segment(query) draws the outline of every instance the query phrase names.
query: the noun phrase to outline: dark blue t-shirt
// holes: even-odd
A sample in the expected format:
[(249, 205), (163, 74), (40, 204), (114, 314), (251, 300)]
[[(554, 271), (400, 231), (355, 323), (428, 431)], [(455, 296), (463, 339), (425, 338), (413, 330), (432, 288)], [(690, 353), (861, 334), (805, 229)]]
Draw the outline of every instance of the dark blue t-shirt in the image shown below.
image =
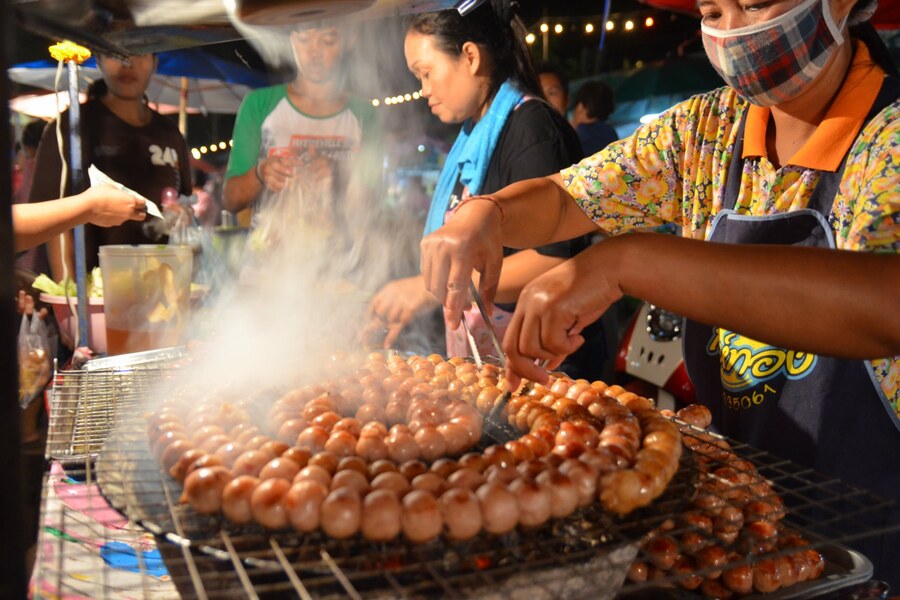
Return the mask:
[(580, 141), (586, 156), (590, 156), (601, 150), (611, 143), (618, 140), (619, 137), (614, 127), (605, 121), (596, 121), (592, 123), (586, 123), (578, 125), (575, 129)]

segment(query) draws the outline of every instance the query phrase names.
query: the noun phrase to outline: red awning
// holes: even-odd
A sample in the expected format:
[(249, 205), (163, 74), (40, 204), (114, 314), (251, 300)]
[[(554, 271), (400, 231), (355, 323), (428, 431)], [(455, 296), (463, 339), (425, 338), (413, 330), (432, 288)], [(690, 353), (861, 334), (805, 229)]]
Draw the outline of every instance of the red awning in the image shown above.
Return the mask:
[[(878, 10), (872, 20), (873, 24), (879, 29), (890, 30), (900, 29), (900, 3), (889, 0), (881, 0)], [(677, 12), (697, 15), (696, 4), (696, 0), (640, 0), (641, 2), (656, 8)]]

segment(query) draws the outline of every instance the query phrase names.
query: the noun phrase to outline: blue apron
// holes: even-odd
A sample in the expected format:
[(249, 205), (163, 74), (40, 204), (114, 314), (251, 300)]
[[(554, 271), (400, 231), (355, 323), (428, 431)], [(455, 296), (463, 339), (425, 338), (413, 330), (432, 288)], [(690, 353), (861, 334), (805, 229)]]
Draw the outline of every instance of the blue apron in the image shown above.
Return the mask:
[[(714, 424), (721, 433), (760, 449), (863, 488), (885, 498), (900, 498), (900, 422), (885, 396), (867, 361), (845, 360), (776, 348), (690, 320), (686, 322), (683, 342), (686, 367), (696, 389), (698, 401), (710, 408)], [(714, 220), (709, 242), (741, 244), (772, 244), (835, 248), (829, 217), (846, 164), (846, 156), (836, 173), (823, 172), (805, 210), (755, 217), (734, 212), (743, 169), (742, 151), (746, 112), (739, 129), (726, 183), (723, 209)], [(900, 534), (855, 544), (876, 566), (875, 576), (891, 581), (900, 588)], [(900, 95), (900, 81), (887, 77), (866, 120), (866, 123)], [(721, 338), (728, 346), (723, 359), (718, 345)]]

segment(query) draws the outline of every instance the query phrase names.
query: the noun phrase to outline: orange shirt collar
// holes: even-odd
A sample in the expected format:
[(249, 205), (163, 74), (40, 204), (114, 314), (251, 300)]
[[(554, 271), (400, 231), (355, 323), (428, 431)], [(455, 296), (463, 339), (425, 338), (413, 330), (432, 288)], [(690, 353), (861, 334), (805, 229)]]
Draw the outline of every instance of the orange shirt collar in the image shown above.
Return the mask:
[[(818, 170), (836, 172), (861, 128), (882, 85), (884, 73), (872, 60), (865, 44), (856, 41), (853, 59), (844, 82), (823, 120), (813, 134), (787, 164)], [(771, 109), (750, 104), (748, 110), (745, 128), (742, 158), (762, 156), (767, 158), (766, 143), (766, 131)]]

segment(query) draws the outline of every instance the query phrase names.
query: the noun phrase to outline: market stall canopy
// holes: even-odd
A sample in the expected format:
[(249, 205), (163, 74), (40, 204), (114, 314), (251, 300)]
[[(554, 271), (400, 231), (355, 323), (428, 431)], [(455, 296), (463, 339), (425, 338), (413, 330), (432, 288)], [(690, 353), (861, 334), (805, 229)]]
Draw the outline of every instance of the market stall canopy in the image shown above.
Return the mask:
[(124, 58), (129, 55), (185, 48), (241, 39), (244, 35), (235, 28), (234, 20), (249, 24), (281, 27), (302, 21), (317, 20), (355, 13), (362, 18), (376, 18), (456, 7), (464, 13), (486, 0), (74, 0), (63, 2), (56, 0), (13, 0), (19, 25), (32, 32), (54, 39), (68, 39), (97, 52)]
[[(182, 78), (187, 78), (187, 108), (208, 113), (235, 114), (244, 96), (252, 89), (268, 84), (266, 75), (198, 49), (189, 49), (160, 53), (158, 67), (147, 91), (148, 100), (153, 104), (178, 106), (182, 89)], [(57, 63), (49, 59), (16, 65), (8, 70), (9, 78), (15, 82), (47, 90), (56, 90)], [(83, 64), (80, 70), (80, 90), (84, 93), (91, 82), (102, 77), (92, 57)], [(64, 89), (66, 84), (64, 76), (61, 85)]]
[[(884, 30), (895, 30), (900, 29), (900, 3), (896, 0), (881, 0), (872, 21), (876, 28)], [(696, 0), (639, 0), (643, 3), (656, 8), (689, 14), (698, 15)]]
[[(56, 118), (58, 113), (68, 107), (69, 101), (68, 91), (64, 92), (37, 94), (23, 94), (10, 99), (9, 106), (11, 111), (29, 116), (47, 120)], [(179, 106), (168, 104), (153, 104), (152, 108), (161, 114), (179, 114)], [(190, 108), (186, 110), (190, 114), (199, 113), (199, 110)], [(84, 93), (79, 94), (81, 103), (87, 99)]]

